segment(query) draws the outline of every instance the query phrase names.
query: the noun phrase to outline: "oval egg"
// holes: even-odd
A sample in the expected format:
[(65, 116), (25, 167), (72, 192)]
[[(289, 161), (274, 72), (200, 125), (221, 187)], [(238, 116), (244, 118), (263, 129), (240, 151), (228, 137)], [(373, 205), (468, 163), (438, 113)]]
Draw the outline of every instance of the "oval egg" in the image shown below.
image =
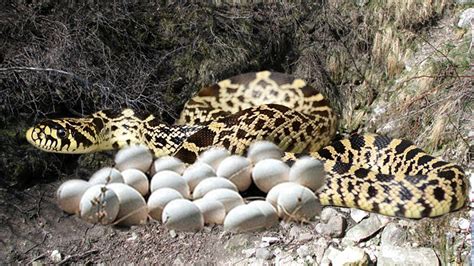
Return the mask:
[(167, 204), (173, 200), (177, 199), (181, 199), (184, 197), (179, 192), (173, 189), (169, 188), (161, 188), (154, 191), (150, 196), (147, 203), (148, 210), (150, 217), (158, 221), (162, 221), (162, 213), (164, 208)]
[(315, 195), (309, 188), (297, 184), (294, 186), (290, 186), (286, 189), (280, 191), (277, 202), (277, 209), (279, 217), (280, 217), (286, 220), (303, 221), (307, 221), (312, 220), (315, 216), (320, 214), (322, 209), (321, 205), (317, 199)]
[(185, 164), (179, 159), (175, 157), (169, 156), (164, 156), (159, 158), (154, 161), (151, 170), (151, 174), (153, 175), (158, 172), (162, 171), (167, 170), (173, 171), (181, 175), (184, 171), (186, 168)]
[(313, 191), (316, 191), (324, 185), (325, 179), (325, 172), (323, 163), (319, 160), (315, 159), (311, 157), (307, 156), (297, 160), (290, 169), (289, 174), (289, 181), (294, 182), (309, 188)]
[(184, 171), (183, 176), (183, 177), (186, 181), (190, 189), (190, 191), (194, 191), (194, 190), (198, 183), (207, 178), (216, 176), (216, 174), (213, 168), (205, 163), (197, 162), (190, 166)]
[(93, 185), (88, 182), (83, 180), (77, 179), (73, 179), (65, 182), (61, 184), (56, 193), (56, 197), (58, 202), (59, 207), (64, 211), (71, 214), (79, 213), (80, 209), (79, 210), (80, 201), (82, 197), (86, 190)]
[(283, 153), (279, 147), (275, 144), (269, 141), (258, 141), (256, 142), (255, 142), (250, 146), (247, 154), (247, 158), (254, 164), (255, 164), (260, 161), (266, 159), (272, 159), (281, 160)]
[(184, 178), (175, 172), (168, 170), (163, 171), (159, 172), (154, 175), (151, 180), (150, 188), (151, 192), (153, 192), (158, 189), (168, 187), (176, 190), (181, 193), (184, 198), (190, 198), (190, 190), (188, 185)]
[(244, 202), (242, 196), (237, 192), (232, 190), (226, 189), (221, 189), (216, 189), (209, 192), (204, 195), (203, 199), (207, 199), (216, 200), (220, 202), (224, 205), (226, 212), (227, 213), (233, 208), (240, 205), (244, 204)]
[(203, 215), (204, 220), (205, 224), (223, 224), (225, 217), (226, 213), (224, 205), (220, 202), (216, 200), (204, 199), (202, 198), (197, 200), (193, 201), (200, 210)]
[(121, 173), (117, 169), (109, 167), (105, 167), (95, 172), (91, 177), (88, 182), (93, 185), (100, 184), (120, 183), (124, 183), (123, 177)]
[(258, 162), (254, 167), (252, 171), (252, 178), (255, 184), (260, 190), (264, 192), (268, 192), (271, 188), (278, 184), (283, 182), (288, 181), (289, 170), (290, 170), (289, 166), (285, 163), (279, 160), (273, 159), (265, 159)]
[(91, 187), (84, 193), (81, 199), (80, 204), (80, 217), (88, 222), (92, 223), (111, 224), (116, 218), (119, 212), (119, 200), (117, 195), (113, 191), (109, 189), (103, 184), (99, 184)]
[(128, 169), (137, 169), (143, 172), (148, 172), (153, 161), (153, 157), (151, 153), (147, 147), (140, 145), (136, 145), (132, 146), (126, 147), (118, 151), (116, 155), (114, 160), (116, 165), (115, 166), (118, 170), (122, 171)]
[(224, 148), (218, 147), (213, 147), (202, 153), (200, 155), (197, 160), (198, 162), (205, 163), (209, 165), (216, 171), (220, 163), (226, 158), (230, 156), (230, 152)]
[(243, 191), (247, 190), (250, 186), (252, 182), (251, 177), (251, 173), (252, 167), (250, 162), (247, 158), (240, 156), (236, 155), (232, 155), (224, 159), (219, 165), (216, 172), (217, 176), (227, 178), (236, 185), (239, 191)]
[(249, 203), (248, 202), (248, 206), (253, 208), (257, 208), (261, 211), (265, 218), (264, 227), (267, 228), (273, 227), (274, 225), (278, 224), (279, 220), (278, 216), (277, 211), (269, 202), (262, 200), (256, 200)]
[(226, 231), (239, 233), (257, 230), (261, 229), (266, 227), (266, 221), (265, 216), (260, 209), (253, 206), (245, 205), (237, 206), (228, 212), (224, 221), (224, 230)]
[(207, 193), (212, 190), (218, 189), (221, 188), (233, 190), (237, 192), (238, 192), (238, 190), (236, 186), (232, 182), (225, 178), (217, 177), (211, 177), (203, 180), (196, 186), (193, 192), (193, 199), (197, 199), (202, 197)]
[(296, 183), (290, 182), (282, 182), (284, 183), (280, 183), (270, 189), (271, 190), (267, 193), (266, 200), (268, 202), (275, 208), (277, 208), (278, 205), (277, 204), (279, 193), (284, 189), (290, 186), (298, 185)]
[(121, 173), (123, 177), (124, 183), (130, 186), (138, 191), (143, 196), (148, 194), (149, 188), (149, 181), (147, 176), (142, 171), (135, 169), (127, 169), (121, 172)]
[(119, 183), (113, 183), (106, 186), (107, 188), (112, 190), (117, 196), (119, 200), (119, 212), (116, 219), (115, 223), (123, 225), (137, 225), (146, 223), (148, 214), (147, 205), (144, 199), (140, 193), (131, 187), (125, 184)]
[(198, 207), (192, 202), (188, 200), (184, 199), (175, 199), (168, 203), (163, 210), (162, 217), (163, 224), (168, 228), (173, 230), (180, 231), (198, 231), (202, 229), (204, 225), (204, 220), (203, 215)]

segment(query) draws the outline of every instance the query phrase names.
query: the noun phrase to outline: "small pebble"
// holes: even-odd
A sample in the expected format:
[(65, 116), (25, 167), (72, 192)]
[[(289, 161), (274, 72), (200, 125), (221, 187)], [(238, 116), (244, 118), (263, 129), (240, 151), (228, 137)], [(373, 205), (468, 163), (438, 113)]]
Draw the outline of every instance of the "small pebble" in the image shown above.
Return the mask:
[(61, 254), (58, 250), (53, 250), (51, 253), (50, 257), (51, 261), (55, 263), (59, 263), (62, 259), (62, 255)]
[(269, 260), (273, 258), (273, 255), (271, 251), (266, 248), (257, 248), (256, 251), (256, 258), (265, 260)]
[(460, 218), (458, 222), (459, 227), (461, 230), (468, 231), (470, 227), (470, 221), (464, 218)]

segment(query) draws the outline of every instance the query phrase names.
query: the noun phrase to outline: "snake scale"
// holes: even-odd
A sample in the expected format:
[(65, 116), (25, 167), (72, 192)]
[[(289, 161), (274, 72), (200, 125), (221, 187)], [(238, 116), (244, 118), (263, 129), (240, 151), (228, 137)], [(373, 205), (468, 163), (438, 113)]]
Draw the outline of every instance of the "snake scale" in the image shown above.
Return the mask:
[(291, 162), (304, 153), (323, 161), (326, 174), (326, 184), (318, 194), (321, 204), (357, 208), (386, 215), (412, 218), (433, 217), (460, 209), (466, 202), (468, 185), (464, 172), (460, 167), (429, 155), (406, 140), (394, 139), (374, 134), (354, 135), (346, 139), (331, 142), (335, 135), (337, 127), (337, 116), (323, 95), (304, 81), (281, 73), (264, 71), (239, 75), (202, 89), (186, 103), (179, 119), (172, 125), (165, 124), (153, 115), (140, 115), (129, 109), (114, 111), (100, 111), (88, 117), (46, 120), (29, 129), (26, 134), (28, 141), (36, 147), (49, 152), (68, 153), (85, 153), (118, 148), (135, 144), (145, 144), (156, 156), (173, 155), (191, 164), (198, 154), (212, 146), (222, 146), (237, 154), (244, 154), (252, 142), (265, 139), (274, 142), (286, 152), (285, 159)]

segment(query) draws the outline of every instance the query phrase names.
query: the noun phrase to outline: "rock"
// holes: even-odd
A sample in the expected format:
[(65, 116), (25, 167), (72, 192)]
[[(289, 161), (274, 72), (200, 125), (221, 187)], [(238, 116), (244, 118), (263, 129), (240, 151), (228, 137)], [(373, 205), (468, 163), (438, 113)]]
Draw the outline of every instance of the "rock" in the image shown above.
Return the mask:
[(338, 214), (330, 218), (327, 224), (321, 224), (320, 226), (321, 234), (327, 236), (334, 238), (339, 238), (343, 236), (347, 225), (345, 218)]
[(339, 215), (339, 213), (334, 209), (330, 207), (325, 207), (322, 211), (320, 215), (320, 221), (324, 223), (328, 223), (329, 219), (334, 216)]
[(244, 254), (246, 258), (249, 258), (255, 255), (256, 251), (254, 248), (248, 248), (250, 249), (246, 249), (242, 250), (242, 254)]
[(302, 227), (297, 226), (293, 226), (290, 230), (289, 233), (289, 237), (294, 238), (292, 239), (297, 239), (303, 232), (304, 231), (300, 228)]
[(336, 256), (332, 261), (333, 265), (337, 265), (352, 266), (360, 265), (360, 266), (369, 264), (369, 258), (367, 254), (361, 248), (355, 247), (347, 247), (347, 248)]
[(313, 239), (314, 235), (310, 233), (304, 233), (300, 235), (299, 234), (298, 241), (302, 242), (306, 242), (309, 241)]
[(55, 263), (59, 263), (62, 259), (62, 257), (61, 253), (57, 250), (53, 250), (50, 255), (50, 257), (51, 261)]
[(299, 247), (296, 251), (299, 257), (304, 258), (308, 256), (309, 256), (313, 255), (311, 253), (310, 247), (309, 249), (308, 245), (303, 245)]
[(384, 246), (390, 245), (393, 246), (401, 246), (406, 242), (407, 236), (407, 232), (399, 227), (394, 223), (389, 223), (384, 229), (382, 232), (381, 237), (381, 245)]
[(362, 7), (366, 5), (369, 1), (370, 0), (355, 0), (356, 5), (360, 7)]
[(382, 228), (388, 223), (388, 219), (379, 219), (379, 216), (375, 214), (371, 214), (368, 218), (363, 220), (358, 224), (348, 230), (344, 239), (347, 243), (351, 242), (358, 243), (363, 240), (368, 238), (374, 234)]
[(456, 4), (461, 5), (463, 5), (474, 4), (474, 0), (455, 0)]
[(464, 231), (468, 231), (470, 227), (470, 221), (464, 218), (460, 218), (458, 222), (458, 225), (460, 229)]
[(465, 10), (464, 10), (460, 16), (459, 22), (458, 22), (457, 26), (461, 28), (465, 28), (469, 29), (474, 23), (474, 8), (469, 8)]
[(327, 240), (323, 238), (319, 238), (314, 244), (314, 254), (316, 258), (316, 262), (317, 264), (321, 264), (322, 259), (329, 244), (328, 240)]
[(329, 246), (325, 251), (320, 263), (320, 265), (331, 265), (331, 261), (333, 261), (342, 251), (339, 250), (332, 246)]
[(369, 213), (365, 211), (357, 209), (351, 209), (350, 215), (353, 220), (357, 223), (358, 223), (364, 219), (369, 216)]
[(226, 243), (224, 247), (225, 249), (230, 250), (239, 249), (248, 245), (249, 245), (249, 238), (247, 235), (243, 234), (236, 234), (238, 235), (233, 235)]
[(271, 245), (280, 241), (281, 240), (277, 237), (262, 237), (260, 247), (267, 247)]
[(260, 259), (269, 260), (273, 258), (273, 253), (269, 250), (266, 248), (257, 248), (256, 251), (256, 258)]
[(175, 230), (170, 230), (169, 232), (171, 237), (174, 238), (178, 236)]
[(384, 265), (419, 265), (436, 266), (440, 265), (437, 257), (435, 253), (432, 249), (428, 248), (409, 248), (390, 246), (382, 246), (380, 251), (378, 255), (377, 265), (383, 266)]

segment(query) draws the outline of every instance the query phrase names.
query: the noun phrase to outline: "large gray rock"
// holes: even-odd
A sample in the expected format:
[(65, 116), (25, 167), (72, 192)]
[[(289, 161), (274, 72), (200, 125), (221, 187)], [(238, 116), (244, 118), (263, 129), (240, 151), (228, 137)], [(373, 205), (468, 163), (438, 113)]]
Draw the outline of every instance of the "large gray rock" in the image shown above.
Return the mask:
[(357, 223), (358, 223), (364, 219), (369, 216), (369, 213), (365, 211), (357, 209), (351, 209), (350, 215), (353, 220)]
[(388, 245), (393, 246), (403, 246), (404, 243), (406, 243), (407, 237), (407, 232), (398, 226), (394, 223), (389, 223), (383, 230), (381, 236), (381, 245), (384, 246)]
[(320, 224), (318, 225), (319, 227), (317, 231), (323, 235), (328, 236), (332, 238), (339, 238), (343, 236), (347, 225), (345, 218), (338, 214), (332, 217), (331, 217), (327, 223), (328, 224)]
[(389, 220), (376, 214), (371, 214), (369, 217), (363, 220), (358, 224), (357, 224), (348, 230), (345, 237), (343, 242), (349, 242), (358, 243), (363, 240), (368, 238), (377, 232), (381, 229), (387, 224)]
[(320, 263), (320, 265), (331, 265), (331, 262), (343, 251), (341, 251), (336, 248), (332, 246), (328, 246), (328, 247), (325, 251)]
[(314, 254), (316, 258), (316, 262), (317, 264), (321, 264), (322, 261), (326, 250), (328, 248), (329, 242), (329, 241), (324, 238), (319, 238), (314, 244)]
[(321, 212), (320, 217), (320, 221), (323, 223), (328, 223), (328, 222), (332, 216), (333, 217), (337, 215), (341, 215), (333, 208), (329, 207), (325, 207)]
[(384, 265), (408, 265), (406, 266), (417, 265), (436, 266), (440, 265), (437, 257), (435, 253), (432, 249), (428, 248), (410, 248), (398, 247), (386, 245), (387, 246), (382, 246), (377, 259), (377, 265), (383, 266)]
[(256, 258), (265, 260), (269, 260), (273, 258), (274, 255), (273, 254), (268, 248), (257, 248), (256, 251), (256, 255), (255, 253)]
[(456, 4), (461, 5), (474, 4), (474, 0), (456, 0), (456, 2), (455, 0)]
[(340, 253), (336, 255), (332, 262), (333, 265), (356, 266), (360, 266), (367, 265), (369, 264), (369, 258), (367, 254), (361, 248), (355, 247), (348, 247), (345, 249)]
[(474, 25), (474, 8), (469, 8), (465, 10), (464, 10), (460, 16), (460, 18), (457, 26), (463, 28), (471, 28), (471, 25)]

